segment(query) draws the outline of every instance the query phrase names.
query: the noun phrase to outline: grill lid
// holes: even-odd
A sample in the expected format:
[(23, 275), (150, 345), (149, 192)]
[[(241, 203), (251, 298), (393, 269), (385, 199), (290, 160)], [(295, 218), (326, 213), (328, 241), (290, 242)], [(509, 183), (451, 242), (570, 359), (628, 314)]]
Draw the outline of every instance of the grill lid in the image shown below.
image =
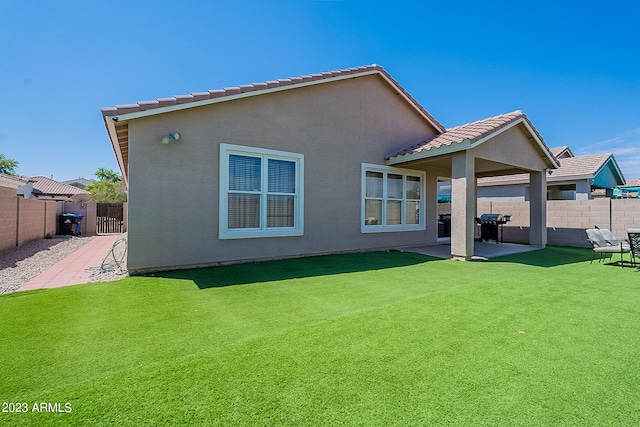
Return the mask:
[(496, 213), (485, 213), (480, 216), (480, 220), (483, 221), (500, 221), (502, 218), (502, 214)]

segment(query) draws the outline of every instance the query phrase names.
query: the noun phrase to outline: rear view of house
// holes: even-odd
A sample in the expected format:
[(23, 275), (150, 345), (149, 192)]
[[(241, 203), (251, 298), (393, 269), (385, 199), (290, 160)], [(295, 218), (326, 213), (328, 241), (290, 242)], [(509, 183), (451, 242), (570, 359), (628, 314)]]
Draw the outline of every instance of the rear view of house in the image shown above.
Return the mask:
[[(498, 117), (471, 136), (444, 128), (381, 67), (375, 65), (209, 91), (101, 109), (129, 194), (129, 270), (135, 272), (305, 255), (422, 245), (437, 242), (437, 178), (450, 177), (453, 183), (452, 209), (454, 214), (453, 254), (466, 259), (473, 254), (473, 224), (476, 176), (529, 172), (543, 195), (545, 171), (558, 165), (530, 121), (520, 111)], [(532, 210), (532, 243), (545, 246), (544, 201), (541, 195)]]

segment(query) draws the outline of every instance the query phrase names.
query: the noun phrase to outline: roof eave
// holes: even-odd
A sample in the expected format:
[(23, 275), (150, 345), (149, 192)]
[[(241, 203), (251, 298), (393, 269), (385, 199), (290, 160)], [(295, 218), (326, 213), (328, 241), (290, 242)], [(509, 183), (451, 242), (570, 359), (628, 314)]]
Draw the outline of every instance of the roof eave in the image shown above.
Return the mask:
[(107, 116), (104, 109), (103, 114), (105, 121), (118, 122), (132, 120), (145, 117), (188, 109), (256, 96), (279, 92), (337, 81), (346, 80), (369, 75), (379, 75), (407, 102), (411, 104), (417, 112), (435, 128), (441, 132), (445, 131), (445, 127), (428, 114), (420, 104), (409, 96), (407, 92), (380, 67), (376, 67), (378, 68), (350, 74), (346, 74), (306, 82), (294, 83), (275, 87), (232, 94), (219, 97), (149, 109), (145, 110)]
[(468, 138), (460, 142), (455, 142), (449, 145), (445, 145), (428, 149), (424, 149), (420, 151), (416, 151), (411, 153), (392, 156), (386, 160), (386, 165), (392, 165), (434, 157), (453, 153), (466, 150), (472, 147), (472, 143)]
[(122, 174), (123, 180), (126, 186), (128, 186), (128, 178), (127, 169), (123, 158), (119, 139), (116, 130), (115, 125), (118, 120), (114, 120), (114, 116), (107, 116), (103, 116), (103, 117), (108, 134), (120, 169)]

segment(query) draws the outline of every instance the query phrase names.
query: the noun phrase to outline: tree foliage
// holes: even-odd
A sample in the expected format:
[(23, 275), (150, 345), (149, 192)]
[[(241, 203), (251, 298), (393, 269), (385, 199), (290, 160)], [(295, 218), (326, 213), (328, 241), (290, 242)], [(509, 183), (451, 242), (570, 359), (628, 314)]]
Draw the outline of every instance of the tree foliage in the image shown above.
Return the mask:
[(122, 203), (127, 201), (127, 196), (124, 184), (120, 176), (115, 171), (100, 167), (94, 175), (99, 179), (84, 188), (92, 194), (91, 201), (99, 203)]
[(105, 181), (115, 183), (120, 183), (122, 180), (119, 174), (112, 170), (100, 167), (94, 175), (99, 179), (100, 183)]
[(10, 175), (16, 175), (16, 171), (15, 170), (19, 163), (18, 161), (11, 159), (6, 158), (4, 154), (0, 154), (0, 173), (2, 173)]

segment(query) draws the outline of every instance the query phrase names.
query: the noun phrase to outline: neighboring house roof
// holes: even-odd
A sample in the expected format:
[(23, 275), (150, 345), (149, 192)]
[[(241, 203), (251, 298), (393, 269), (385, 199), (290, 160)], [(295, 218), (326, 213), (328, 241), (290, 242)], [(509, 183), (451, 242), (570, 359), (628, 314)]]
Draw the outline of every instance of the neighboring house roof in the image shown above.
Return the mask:
[[(571, 157), (558, 159), (560, 167), (552, 171), (552, 174), (547, 177), (547, 183), (573, 181), (585, 179), (592, 179), (594, 187), (607, 188), (612, 188), (625, 182), (624, 178), (613, 155), (608, 153), (587, 156)], [(482, 178), (478, 179), (478, 186), (510, 185), (529, 183), (529, 174), (515, 174), (511, 175)]]
[(172, 97), (140, 102), (101, 109), (102, 114), (114, 148), (125, 182), (128, 181), (128, 128), (127, 121), (147, 116), (203, 106), (221, 102), (314, 85), (338, 81), (368, 75), (379, 75), (426, 120), (439, 132), (444, 132), (445, 128), (432, 116), (396, 81), (380, 66), (374, 64), (370, 65), (332, 71), (264, 82), (193, 93), (189, 95), (180, 95)]
[(0, 186), (5, 187), (12, 188), (16, 189), (28, 183), (29, 182), (29, 178), (19, 176), (15, 176), (2, 173), (0, 173)]
[(640, 179), (635, 179), (633, 180), (627, 180), (625, 184), (621, 185), (619, 185), (619, 187), (626, 188), (640, 188)]
[(65, 181), (61, 181), (61, 183), (73, 186), (78, 188), (83, 189), (88, 185), (92, 183), (93, 183), (93, 181), (88, 179), (82, 178), (76, 178), (78, 179), (67, 180)]
[(33, 194), (37, 195), (64, 196), (70, 197), (77, 194), (91, 195), (88, 191), (69, 185), (41, 176), (30, 178), (34, 182), (33, 187)]
[(554, 157), (541, 136), (527, 117), (521, 110), (496, 116), (451, 128), (433, 138), (399, 151), (390, 155), (387, 159), (390, 163), (410, 161), (465, 150), (472, 148), (497, 135), (521, 123), (527, 128), (539, 146), (551, 160), (555, 161)]
[(565, 146), (561, 146), (563, 147), (558, 147), (552, 148), (550, 149), (553, 155), (558, 159), (571, 157), (575, 157), (570, 148), (571, 147)]

